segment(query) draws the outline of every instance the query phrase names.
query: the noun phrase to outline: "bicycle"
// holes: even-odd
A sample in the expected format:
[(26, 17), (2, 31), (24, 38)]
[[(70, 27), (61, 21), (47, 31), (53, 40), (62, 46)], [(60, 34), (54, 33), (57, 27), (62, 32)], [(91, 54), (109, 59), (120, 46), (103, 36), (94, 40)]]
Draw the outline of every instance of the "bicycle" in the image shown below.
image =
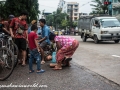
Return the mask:
[(12, 73), (16, 64), (16, 62), (19, 60), (15, 59), (15, 57), (14, 53), (15, 55), (14, 50), (15, 52), (14, 47), (15, 45), (11, 39), (11, 38), (6, 35), (2, 33), (1, 35), (0, 33), (0, 40), (1, 44), (0, 53), (1, 54), (0, 59), (0, 81), (6, 80)]
[(0, 38), (1, 36), (0, 43), (1, 41), (1, 46), (5, 46), (6, 47), (10, 50), (11, 50), (14, 55), (14, 60), (15, 58), (14, 62), (15, 60), (15, 66), (14, 64), (15, 68), (18, 62), (18, 49), (17, 45), (13, 42), (12, 37), (4, 34), (5, 33), (0, 33)]
[(6, 80), (12, 73), (14, 69), (14, 56), (11, 51), (7, 48), (6, 47), (2, 47), (1, 49), (0, 47), (0, 55), (1, 53), (0, 58), (0, 81)]

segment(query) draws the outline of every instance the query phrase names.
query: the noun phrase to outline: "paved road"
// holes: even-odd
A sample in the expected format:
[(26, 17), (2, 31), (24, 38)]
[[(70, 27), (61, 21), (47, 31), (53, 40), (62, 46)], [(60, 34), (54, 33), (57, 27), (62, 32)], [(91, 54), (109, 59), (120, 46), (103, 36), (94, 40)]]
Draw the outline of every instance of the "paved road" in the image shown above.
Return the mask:
[[(80, 41), (80, 45), (78, 50), (77, 50), (75, 55), (74, 56), (74, 62), (78, 63), (78, 64), (83, 66), (103, 76), (115, 82), (116, 83), (120, 84), (120, 43), (116, 44), (112, 41), (109, 41), (101, 42), (98, 44), (94, 44), (93, 40), (91, 39), (87, 40), (87, 42), (82, 42), (82, 41), (79, 36), (72, 36), (75, 38)], [(78, 54), (79, 56), (79, 57), (77, 56)]]
[[(22, 67), (19, 65), (16, 67), (13, 73), (10, 78), (5, 81), (1, 81), (0, 84), (1, 85), (32, 85), (36, 83), (36, 85), (45, 85), (45, 87), (41, 88), (40, 87), (28, 88), (0, 88), (0, 90), (120, 90), (120, 86), (112, 82), (95, 72), (93, 72), (93, 71), (90, 67), (94, 68), (92, 69), (97, 69), (97, 65), (96, 65), (99, 60), (100, 60), (98, 56), (101, 55), (103, 58), (104, 62), (107, 62), (111, 56), (109, 57), (103, 57), (104, 56), (101, 51), (103, 50), (96, 50), (95, 44), (91, 42), (86, 42), (89, 44), (83, 43), (81, 41), (80, 39), (80, 46), (74, 55), (73, 58), (72, 63), (71, 61), (72, 66), (68, 68), (69, 67), (65, 67), (63, 70), (55, 71), (48, 67), (50, 62), (48, 62), (44, 65), (42, 65), (42, 68), (46, 70), (46, 72), (42, 74), (33, 73), (31, 74), (28, 73), (28, 64), (26, 67)], [(94, 58), (94, 62), (95, 61), (93, 66), (90, 64)], [(34, 69), (36, 69), (36, 65), (34, 63)], [(80, 38), (78, 37), (74, 37), (78, 39)], [(94, 45), (95, 48), (94, 49), (92, 45)], [(106, 60), (106, 61), (104, 60), (105, 58)], [(107, 45), (109, 45), (108, 43)], [(99, 46), (101, 46), (100, 44)], [(115, 61), (117, 61), (116, 59)], [(104, 68), (103, 69), (104, 71)]]

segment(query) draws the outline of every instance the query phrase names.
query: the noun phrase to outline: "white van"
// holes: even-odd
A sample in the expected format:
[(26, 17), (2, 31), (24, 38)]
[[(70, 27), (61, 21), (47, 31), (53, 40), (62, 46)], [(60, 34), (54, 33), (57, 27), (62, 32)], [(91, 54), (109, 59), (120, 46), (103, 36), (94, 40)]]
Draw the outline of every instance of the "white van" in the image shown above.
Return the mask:
[(81, 16), (78, 22), (78, 26), (81, 37), (84, 42), (86, 42), (87, 38), (91, 38), (93, 39), (95, 43), (99, 43), (101, 41), (114, 41), (115, 43), (119, 43), (120, 37), (120, 22), (115, 18), (117, 17), (103, 16), (83, 16), (83, 17)]

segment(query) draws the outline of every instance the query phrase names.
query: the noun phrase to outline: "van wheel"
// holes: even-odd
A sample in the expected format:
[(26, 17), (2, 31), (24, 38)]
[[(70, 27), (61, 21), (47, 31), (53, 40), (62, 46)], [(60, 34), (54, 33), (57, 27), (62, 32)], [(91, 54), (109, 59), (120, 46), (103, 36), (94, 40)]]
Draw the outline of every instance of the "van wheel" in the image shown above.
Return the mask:
[(119, 40), (114, 40), (115, 43), (119, 43)]
[(99, 41), (96, 35), (94, 37), (94, 43), (97, 44), (99, 43)]
[(82, 37), (82, 41), (85, 42), (86, 42), (87, 38), (87, 37), (83, 35)]

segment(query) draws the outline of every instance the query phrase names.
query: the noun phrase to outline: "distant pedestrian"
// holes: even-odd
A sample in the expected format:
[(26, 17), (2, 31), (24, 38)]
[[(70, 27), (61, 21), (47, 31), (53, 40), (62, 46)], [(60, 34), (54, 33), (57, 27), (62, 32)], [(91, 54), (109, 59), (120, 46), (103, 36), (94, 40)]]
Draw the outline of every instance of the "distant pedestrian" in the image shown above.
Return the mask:
[(37, 21), (36, 20), (32, 20), (31, 23), (31, 24), (28, 29), (28, 35), (31, 31), (31, 26), (33, 25), (37, 25)]
[(57, 63), (57, 64), (54, 69), (57, 70), (63, 69), (62, 68), (62, 63), (63, 61), (67, 62), (68, 66), (70, 66), (70, 63), (69, 62), (72, 58), (71, 57), (74, 53), (77, 48), (78, 48), (79, 44), (79, 42), (73, 38), (65, 36), (56, 36), (55, 34), (51, 33), (49, 37), (50, 41), (54, 43), (56, 43), (57, 51), (56, 57)]
[[(36, 20), (32, 20), (30, 25), (28, 29), (28, 35), (31, 31), (31, 26), (33, 25), (37, 25), (37, 21)], [(38, 28), (37, 34), (40, 35), (41, 35), (41, 30), (39, 25)]]
[(41, 69), (41, 64), (40, 66), (41, 62), (41, 57), (39, 51), (40, 53), (40, 48), (38, 44), (38, 40), (37, 31), (38, 29), (36, 25), (32, 25), (31, 30), (31, 31), (28, 36), (29, 44), (30, 52), (29, 65), (29, 73), (35, 72), (34, 71), (32, 66), (33, 62), (34, 58), (35, 59), (37, 63), (37, 73), (41, 73), (45, 72), (45, 71)]

